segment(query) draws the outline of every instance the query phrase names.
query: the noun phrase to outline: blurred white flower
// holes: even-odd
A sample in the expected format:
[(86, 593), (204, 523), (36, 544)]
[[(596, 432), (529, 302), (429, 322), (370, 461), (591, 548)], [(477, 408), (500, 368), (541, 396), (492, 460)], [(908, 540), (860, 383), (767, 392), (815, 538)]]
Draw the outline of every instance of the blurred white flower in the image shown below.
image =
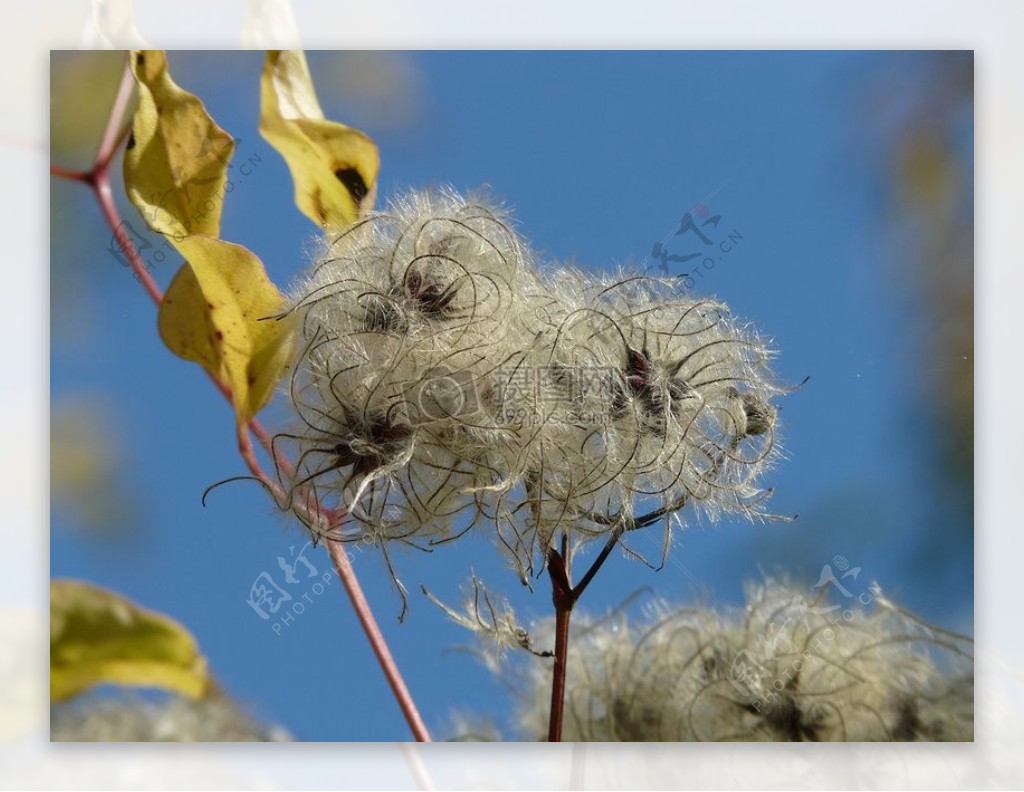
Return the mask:
[(161, 701), (151, 701), (129, 694), (110, 696), (91, 694), (51, 707), (50, 737), (52, 741), (65, 742), (247, 742), (290, 741), (291, 737), (282, 727), (260, 723), (244, 712), (233, 702), (222, 696), (193, 700), (174, 694)]

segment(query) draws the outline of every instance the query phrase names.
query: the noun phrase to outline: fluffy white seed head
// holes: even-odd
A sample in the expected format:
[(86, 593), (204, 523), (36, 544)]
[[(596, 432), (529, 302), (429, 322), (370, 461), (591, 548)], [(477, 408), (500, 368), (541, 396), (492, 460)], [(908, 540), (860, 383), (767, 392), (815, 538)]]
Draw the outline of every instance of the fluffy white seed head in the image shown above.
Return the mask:
[(491, 371), (522, 346), (513, 331), (530, 266), (527, 253), (498, 210), (447, 193), (412, 193), (384, 212), (371, 215), (334, 239), (321, 259), (294, 291), (291, 310), (301, 317), (299, 350), (292, 375), (290, 393), (300, 420), (300, 472), (295, 485), (342, 500), (354, 521), (354, 528), (386, 538), (411, 535), (444, 536), (456, 514), (473, 506), (473, 485), (479, 472), (473, 457), (489, 445), (495, 426), (478, 422), (478, 400)]
[[(618, 615), (600, 620), (577, 619), (569, 648), (564, 739), (588, 741), (850, 741), (973, 740), (973, 665), (970, 641), (934, 630), (880, 597), (876, 608), (845, 620), (840, 602), (807, 599), (803, 591), (782, 583), (770, 581), (749, 588), (747, 606), (730, 611), (658, 605), (642, 623)], [(531, 739), (541, 739), (546, 732), (552, 675), (548, 663), (532, 660), (522, 680), (521, 730)], [(540, 646), (550, 623), (535, 628), (534, 641)]]
[(772, 401), (782, 391), (770, 378), (768, 345), (717, 302), (680, 297), (667, 282), (625, 274), (599, 275), (567, 267), (541, 268), (500, 207), (448, 191), (411, 193), (338, 235), (295, 289), (290, 301), (300, 335), (289, 390), (298, 418), (299, 473), (292, 482), (292, 499), (305, 503), (310, 495), (338, 500), (352, 515), (342, 538), (438, 542), (485, 525), (525, 578), (561, 530), (579, 541), (609, 533), (650, 508), (687, 501), (711, 517), (725, 511), (755, 514), (767, 493), (757, 483), (776, 453), (777, 412)]
[(735, 320), (723, 303), (677, 296), (668, 281), (624, 274), (604, 276), (562, 271), (553, 279), (553, 287), (562, 292), (562, 310), (551, 355), (561, 365), (608, 373), (604, 389), (592, 387), (585, 413), (597, 420), (582, 421), (577, 432), (585, 432), (593, 459), (586, 467), (590, 489), (611, 484), (610, 501), (631, 504), (645, 497), (671, 502), (683, 496), (708, 513), (754, 511), (765, 493), (755, 484), (775, 452), (777, 413), (771, 402), (783, 390), (774, 383), (767, 365), (773, 353), (754, 331)]

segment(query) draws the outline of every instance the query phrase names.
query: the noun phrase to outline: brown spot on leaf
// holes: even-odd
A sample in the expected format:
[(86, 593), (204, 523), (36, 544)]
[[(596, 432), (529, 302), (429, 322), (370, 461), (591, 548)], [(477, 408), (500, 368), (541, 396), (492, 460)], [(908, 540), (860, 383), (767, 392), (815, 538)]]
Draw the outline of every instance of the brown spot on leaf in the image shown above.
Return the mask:
[(360, 205), (369, 192), (368, 188), (362, 176), (355, 168), (348, 167), (346, 168), (339, 168), (334, 171), (334, 175), (342, 184), (346, 189), (357, 205)]

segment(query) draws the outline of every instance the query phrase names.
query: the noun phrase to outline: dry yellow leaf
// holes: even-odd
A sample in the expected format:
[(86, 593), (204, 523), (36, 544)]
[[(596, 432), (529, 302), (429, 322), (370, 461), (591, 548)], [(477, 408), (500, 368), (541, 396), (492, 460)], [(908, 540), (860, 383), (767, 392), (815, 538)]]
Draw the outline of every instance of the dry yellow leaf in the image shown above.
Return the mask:
[(187, 260), (172, 281), (161, 305), (158, 319), (159, 331), (164, 343), (178, 356), (199, 363), (229, 387), (239, 421), (248, 421), (270, 400), (277, 382), (287, 366), (291, 340), (288, 318), (276, 318), (284, 309), (284, 298), (268, 277), (260, 260), (244, 247), (209, 237), (195, 235), (186, 237), (176, 244)]
[(233, 138), (214, 122), (199, 99), (175, 84), (169, 73), (165, 53), (156, 49), (130, 53), (130, 66), (138, 84), (139, 101), (125, 155), (124, 172), (127, 195), (153, 230), (179, 239), (184, 235), (197, 233), (218, 237), (227, 172), (235, 146)]
[(362, 132), (337, 122), (326, 120), (319, 104), (305, 57), (301, 50), (268, 52), (261, 79), (261, 109), (260, 132), (282, 155), (290, 169), (295, 187), (295, 201), (300, 210), (325, 230), (349, 225), (372, 207), (376, 192), (376, 182), (379, 169), (379, 152), (373, 141)]
[(125, 158), (125, 185), (130, 199), (153, 230), (168, 236), (186, 261), (171, 282), (160, 308), (158, 323), (162, 339), (175, 354), (203, 366), (229, 388), (239, 422), (248, 422), (268, 401), (287, 364), (289, 342), (285, 321), (267, 318), (282, 312), (284, 298), (267, 276), (261, 261), (244, 247), (218, 240), (225, 182), (235, 144), (230, 135), (214, 122), (199, 99), (176, 85), (169, 74), (166, 56), (161, 50), (132, 52), (130, 64), (141, 93)]
[(195, 698), (204, 697), (210, 684), (206, 660), (200, 653), (195, 639), (182, 625), (166, 616), (143, 608), (120, 595), (91, 584), (70, 580), (51, 581), (50, 695), (53, 702), (64, 700), (95, 685), (104, 683), (165, 688)]

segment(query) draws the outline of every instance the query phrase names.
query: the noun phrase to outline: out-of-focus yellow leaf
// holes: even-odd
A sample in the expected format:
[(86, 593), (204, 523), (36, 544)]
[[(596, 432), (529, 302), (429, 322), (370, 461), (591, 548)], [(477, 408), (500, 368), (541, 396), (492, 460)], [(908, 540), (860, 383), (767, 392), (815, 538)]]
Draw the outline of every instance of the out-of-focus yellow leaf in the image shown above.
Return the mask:
[[(49, 146), (51, 161), (68, 166), (88, 169), (96, 154), (96, 143), (101, 137), (110, 113), (109, 101), (97, 101), (97, 86), (116, 86), (121, 78), (125, 63), (125, 52), (108, 50), (76, 50), (51, 50), (50, 67), (50, 112), (51, 120)], [(59, 260), (55, 255), (54, 264)]]
[(949, 206), (955, 201), (959, 184), (953, 152), (948, 150), (930, 128), (926, 131), (908, 135), (902, 149), (898, 153), (900, 157), (898, 174), (900, 181), (901, 197), (924, 210), (936, 211)]
[(91, 540), (114, 540), (125, 537), (130, 529), (140, 530), (139, 522), (130, 518), (138, 504), (135, 494), (125, 486), (124, 477), (121, 473), (126, 463), (119, 439), (125, 436), (112, 403), (104, 394), (79, 391), (55, 396), (51, 402), (50, 435), (50, 481), (51, 507), (68, 518), (60, 522), (68, 530), (79, 533)]
[(184, 627), (170, 618), (143, 608), (117, 594), (93, 585), (71, 580), (51, 581), (50, 598), (50, 695), (53, 702), (66, 699), (94, 685), (105, 683), (165, 688), (195, 698), (204, 697), (210, 683), (206, 660), (199, 652), (196, 641)]
[(278, 150), (287, 162), (295, 184), (295, 202), (302, 212), (323, 228), (329, 229), (349, 225), (371, 208), (374, 201), (379, 164), (378, 148), (367, 135), (343, 124), (325, 119), (317, 98), (304, 54), (301, 50), (268, 51), (261, 79), (261, 114), (260, 129), (262, 136)]
[(227, 170), (236, 145), (231, 136), (214, 122), (199, 99), (176, 85), (169, 74), (165, 52), (157, 50), (131, 52), (130, 65), (139, 87), (139, 102), (125, 156), (124, 173), (127, 194), (152, 229), (177, 239), (186, 234), (197, 233), (218, 237)]
[(192, 235), (175, 244), (187, 260), (171, 282), (160, 308), (158, 322), (161, 339), (179, 357), (199, 363), (229, 387), (239, 421), (247, 421), (268, 402), (288, 360), (291, 338), (288, 319), (269, 318), (282, 313), (285, 299), (269, 279), (260, 260), (244, 247), (206, 236)]

